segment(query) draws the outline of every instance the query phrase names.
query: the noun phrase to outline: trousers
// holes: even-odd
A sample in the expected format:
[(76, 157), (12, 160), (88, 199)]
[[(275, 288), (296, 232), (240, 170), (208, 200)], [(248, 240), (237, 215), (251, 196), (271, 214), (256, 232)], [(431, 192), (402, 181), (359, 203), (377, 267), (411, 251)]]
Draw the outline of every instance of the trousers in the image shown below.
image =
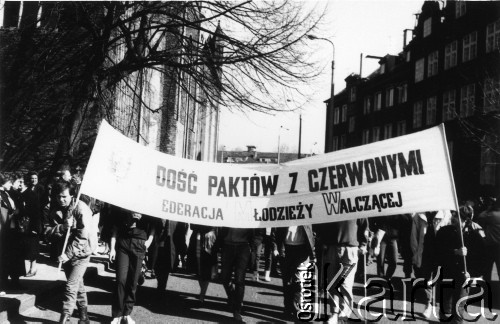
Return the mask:
[(83, 307), (87, 307), (88, 303), (87, 296), (84, 284), (83, 278), (90, 260), (90, 256), (80, 259), (72, 259), (66, 262), (63, 266), (67, 279), (65, 287), (63, 305), (63, 314), (69, 315), (71, 316), (76, 304), (79, 309)]
[(122, 238), (118, 237), (116, 243), (116, 284), (113, 296), (112, 307), (112, 317), (117, 317), (130, 315), (136, 300), (135, 294), (137, 289), (138, 281), (146, 251), (145, 240), (136, 238)]
[[(221, 271), (222, 282), (229, 300), (232, 305), (232, 311), (241, 313), (243, 299), (244, 297), (246, 268), (250, 258), (250, 245), (245, 243), (243, 244), (224, 244), (222, 259), (222, 273)], [(234, 270), (234, 280), (231, 285), (231, 277)]]

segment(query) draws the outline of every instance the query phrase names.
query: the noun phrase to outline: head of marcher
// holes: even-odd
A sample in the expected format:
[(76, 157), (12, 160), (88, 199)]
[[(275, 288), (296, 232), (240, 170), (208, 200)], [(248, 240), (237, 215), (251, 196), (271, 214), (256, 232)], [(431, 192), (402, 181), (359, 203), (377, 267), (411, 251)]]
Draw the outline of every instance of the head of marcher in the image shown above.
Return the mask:
[(12, 176), (8, 174), (4, 174), (0, 173), (0, 186), (3, 190), (8, 191), (12, 186)]
[(35, 171), (30, 171), (27, 175), (27, 177), (28, 187), (32, 188), (38, 184), (38, 173)]
[(463, 205), (459, 207), (459, 211), (457, 212), (453, 211), (452, 213), (452, 217), (451, 222), (452, 220), (452, 225), (459, 227), (461, 225), (463, 228), (466, 224), (466, 223), (471, 221), (471, 216), (472, 218), (473, 212), (472, 207), (468, 205)]
[(62, 208), (62, 209), (66, 209), (70, 207), (74, 196), (74, 188), (72, 184), (67, 181), (59, 180), (52, 189), (54, 197), (56, 197), (58, 206)]
[(23, 191), (24, 183), (24, 179), (22, 175), (18, 173), (15, 173), (13, 176), (13, 184), (12, 189), (18, 191)]
[(70, 171), (67, 169), (60, 171), (60, 176), (62, 180), (66, 181), (70, 181), (72, 178)]

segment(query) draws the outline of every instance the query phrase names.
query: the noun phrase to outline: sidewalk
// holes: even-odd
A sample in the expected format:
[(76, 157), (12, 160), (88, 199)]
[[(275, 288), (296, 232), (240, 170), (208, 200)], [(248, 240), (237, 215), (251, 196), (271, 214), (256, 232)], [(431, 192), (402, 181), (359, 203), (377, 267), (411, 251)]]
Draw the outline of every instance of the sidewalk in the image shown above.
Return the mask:
[[(23, 289), (11, 290), (6, 290), (6, 295), (0, 296), (0, 324), (8, 321), (9, 317), (19, 314), (34, 306), (40, 300), (48, 296), (58, 293), (63, 289), (66, 279), (64, 272), (61, 270), (59, 274), (57, 272), (58, 264), (51, 260), (47, 251), (47, 246), (42, 244), (40, 248), (41, 251), (38, 259), (36, 276), (30, 277), (21, 277), (20, 282)], [(88, 267), (85, 276), (97, 276), (98, 272), (97, 266), (103, 266), (101, 262), (95, 262), (97, 258), (103, 258), (103, 256), (92, 256), (91, 262)]]

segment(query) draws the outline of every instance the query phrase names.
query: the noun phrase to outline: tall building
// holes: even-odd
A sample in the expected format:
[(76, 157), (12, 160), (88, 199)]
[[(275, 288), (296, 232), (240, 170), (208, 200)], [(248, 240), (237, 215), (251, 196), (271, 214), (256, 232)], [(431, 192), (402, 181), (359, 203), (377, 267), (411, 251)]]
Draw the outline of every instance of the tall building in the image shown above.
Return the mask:
[[(220, 26), (207, 38), (195, 25), (186, 24), (173, 27), (168, 33), (145, 29), (148, 37), (155, 40), (159, 50), (166, 50), (182, 64), (194, 56), (197, 60), (195, 71), (190, 74), (181, 69), (176, 70), (171, 62), (158, 62), (130, 73), (120, 80), (109, 93), (93, 93), (101, 100), (89, 99), (83, 106), (76, 109), (68, 145), (67, 168), (84, 167), (89, 156), (100, 120), (105, 119), (114, 127), (133, 140), (157, 150), (180, 157), (215, 162), (218, 137), (219, 111), (218, 100), (212, 99), (220, 95), (221, 67), (216, 63), (224, 51), (220, 38), (223, 33)], [(58, 70), (57, 61), (74, 57), (77, 64), (79, 56), (94, 55), (86, 49), (96, 44), (74, 41), (83, 38), (88, 29), (75, 27), (80, 8), (76, 3), (64, 2), (32, 2), (8, 1), (0, 12), (3, 16), (3, 24), (0, 28), (0, 118), (4, 118), (0, 128), (0, 168), (5, 171), (24, 171), (32, 169), (44, 172), (54, 169), (54, 156), (61, 147), (62, 115), (67, 116), (75, 94), (79, 96), (78, 81), (72, 75), (85, 75), (76, 63), (73, 70)], [(116, 66), (123, 62), (127, 51), (126, 36), (110, 40), (109, 51), (101, 64), (105, 66)], [(182, 2), (173, 2), (164, 10), (170, 10), (173, 17), (180, 15), (186, 21), (199, 21), (201, 16), (196, 6), (184, 6)], [(100, 19), (104, 19), (106, 9), (97, 2), (86, 4), (92, 18), (98, 29)], [(199, 90), (193, 79), (194, 75), (216, 86), (210, 88), (212, 101), (207, 99), (207, 93)], [(28, 77), (22, 74), (24, 64), (29, 64), (34, 72)], [(36, 84), (43, 84), (54, 81), (54, 86), (41, 92)], [(13, 98), (8, 95), (20, 89), (20, 96)], [(179, 44), (179, 39), (189, 41), (189, 47), (184, 43)], [(50, 65), (43, 64), (46, 59), (53, 60)], [(168, 14), (157, 19), (170, 19)], [(73, 36), (63, 31), (76, 31)], [(56, 49), (52, 47), (55, 41), (60, 46)], [(52, 117), (47, 112), (58, 111)], [(64, 47), (65, 41), (72, 45)], [(57, 80), (65, 80), (58, 85)]]
[(334, 97), (334, 107), (327, 101), (327, 114), (331, 119), (326, 126), (325, 148), (329, 152), (370, 143), (423, 130), (444, 123), (458, 198), (466, 199), (484, 195), (496, 196), (500, 190), (500, 16), (500, 1), (425, 1), (418, 16), (411, 38), (407, 43), (408, 30), (404, 30), (405, 40), (401, 52), (396, 55), (388, 55), (379, 58), (379, 68), (364, 79), (353, 73), (345, 79), (346, 87)]

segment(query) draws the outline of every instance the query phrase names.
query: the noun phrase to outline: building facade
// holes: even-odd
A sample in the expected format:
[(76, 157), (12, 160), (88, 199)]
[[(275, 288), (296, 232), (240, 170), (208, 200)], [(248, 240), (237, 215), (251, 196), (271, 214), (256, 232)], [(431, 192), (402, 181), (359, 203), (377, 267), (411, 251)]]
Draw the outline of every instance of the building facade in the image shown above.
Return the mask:
[(346, 87), (334, 97), (334, 108), (327, 100), (327, 115), (333, 116), (333, 120), (327, 123), (325, 147), (330, 151), (362, 145), (423, 130), (444, 123), (457, 192), (460, 200), (485, 195), (496, 196), (500, 190), (500, 17), (500, 3), (495, 1), (445, 1), (425, 1), (418, 15), (412, 38), (406, 44), (406, 38), (401, 52), (396, 55), (387, 55), (379, 59), (379, 68), (366, 78), (353, 74), (346, 78)]
[[(283, 163), (299, 159), (299, 153), (277, 152), (258, 152), (256, 146), (248, 145), (247, 147), (247, 151), (231, 151), (219, 150), (217, 157), (217, 162), (222, 163), (227, 163), (248, 164), (255, 163), (270, 164), (274, 164)], [(311, 154), (300, 154), (300, 158), (303, 158), (311, 156)]]

